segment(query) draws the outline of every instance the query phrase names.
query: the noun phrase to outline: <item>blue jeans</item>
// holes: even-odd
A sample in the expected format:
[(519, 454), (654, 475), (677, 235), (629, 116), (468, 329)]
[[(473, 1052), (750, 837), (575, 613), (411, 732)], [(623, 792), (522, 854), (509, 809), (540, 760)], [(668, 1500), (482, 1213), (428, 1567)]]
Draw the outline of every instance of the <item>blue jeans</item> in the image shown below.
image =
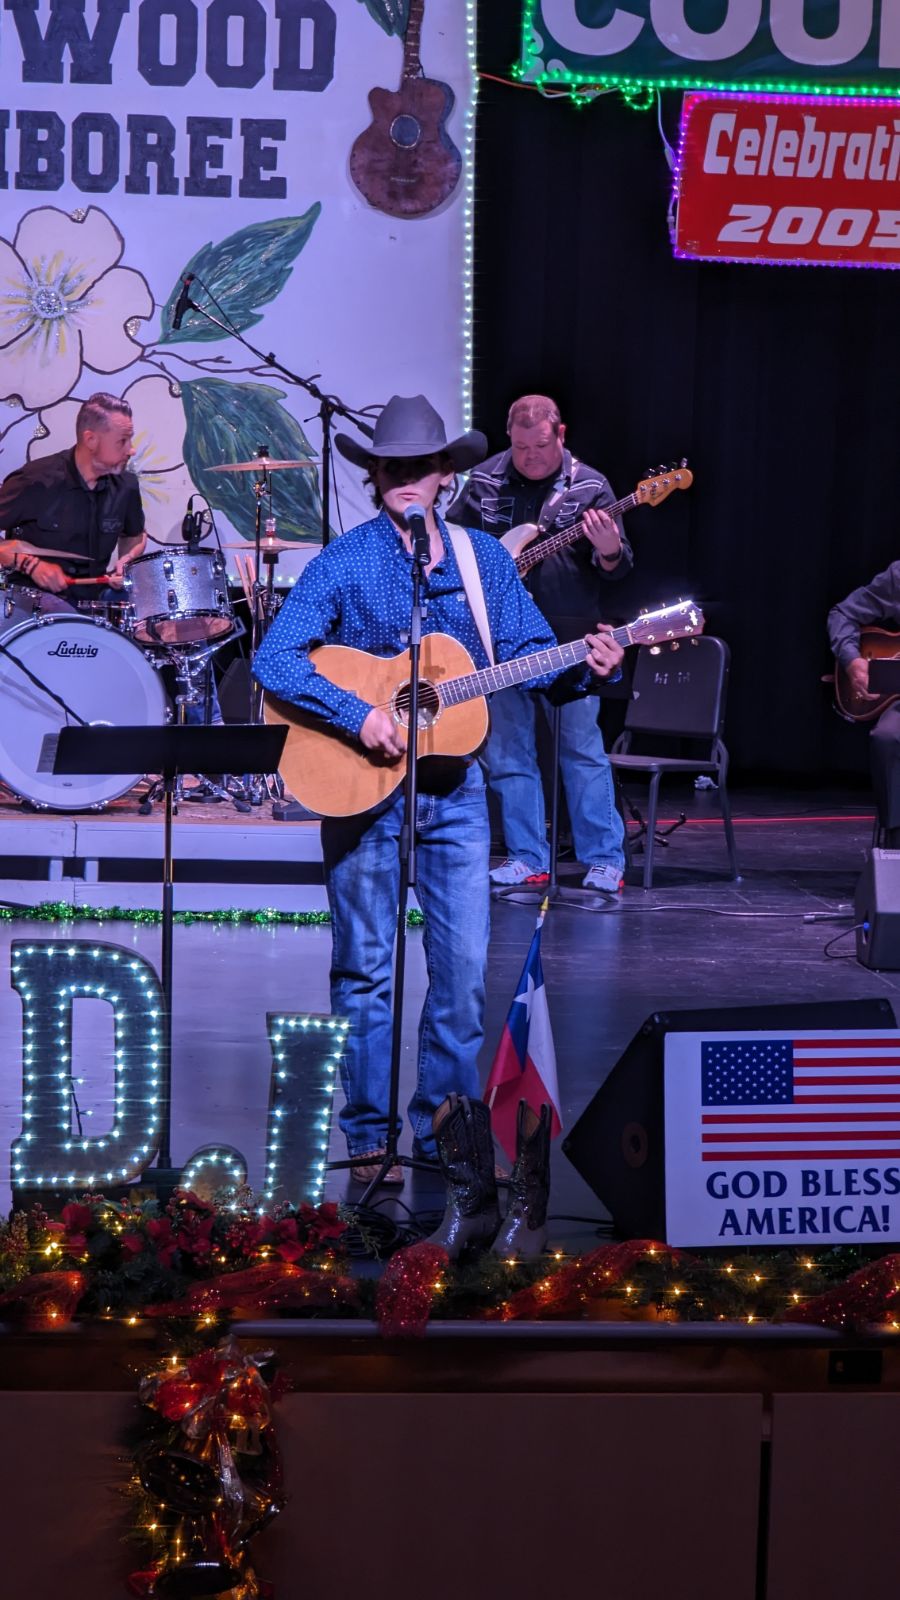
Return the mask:
[[(433, 1155), (432, 1116), (449, 1092), (478, 1096), (477, 1058), (483, 1035), (485, 976), (489, 927), (489, 830), (482, 772), (474, 762), (457, 788), (445, 796), (419, 792), (417, 807), (417, 895), (425, 918), (424, 939), (428, 984), (419, 1025), (417, 1080), (408, 1111), (417, 1149)], [(403, 786), (379, 813), (321, 822), (326, 885), (332, 921), (331, 1005), (333, 1015), (348, 1018), (351, 1027), (341, 1069), (346, 1105), (339, 1118), (352, 1157), (384, 1146), (387, 1134), (392, 1032), (393, 959), (399, 890), (399, 837), (404, 805)]]
[[(537, 758), (536, 731), (537, 707), (549, 718), (553, 709), (542, 695), (512, 687), (491, 697), (491, 732), (483, 756), (490, 786), (499, 799), (506, 851), (510, 858), (522, 860), (536, 871), (546, 871), (549, 865), (544, 794)], [(624, 868), (623, 823), (616, 806), (612, 773), (597, 720), (598, 701), (590, 696), (561, 706), (560, 765), (577, 859), (586, 867), (607, 864)]]

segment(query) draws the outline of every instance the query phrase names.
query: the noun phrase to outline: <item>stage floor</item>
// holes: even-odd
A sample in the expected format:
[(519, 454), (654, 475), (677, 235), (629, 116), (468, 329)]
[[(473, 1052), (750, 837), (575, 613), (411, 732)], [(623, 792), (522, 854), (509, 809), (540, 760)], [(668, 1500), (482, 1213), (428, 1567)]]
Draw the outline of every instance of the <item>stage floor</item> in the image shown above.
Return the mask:
[[(867, 971), (856, 962), (850, 932), (826, 957), (825, 945), (852, 925), (852, 895), (872, 830), (871, 812), (859, 796), (739, 792), (733, 795), (741, 879), (731, 883), (714, 796), (686, 790), (667, 804), (668, 816), (687, 809), (690, 821), (659, 854), (654, 889), (642, 892), (637, 865), (618, 904), (596, 912), (568, 904), (553, 905), (543, 932), (543, 956), (566, 1126), (571, 1127), (647, 1015), (658, 1009), (867, 998), (900, 999), (900, 973)], [(172, 1154), (177, 1165), (199, 1145), (223, 1141), (245, 1154), (251, 1183), (262, 1186), (272, 1055), (266, 1028), (266, 1012), (328, 1013), (329, 929), (315, 926), (222, 926), (177, 926), (175, 937)], [(0, 925), (0, 1203), (9, 1204), (9, 1147), (21, 1130), (22, 1017), (19, 996), (10, 984), (9, 946), (13, 939), (90, 939), (95, 931), (87, 923), (45, 924), (28, 919)], [(488, 1066), (515, 989), (534, 924), (535, 908), (497, 900), (493, 906), (484, 1071)], [(110, 1008), (98, 1000), (78, 1000), (73, 1053), (84, 1105), (95, 1110), (91, 1133), (101, 1131), (109, 1094)], [(551, 1239), (570, 1249), (590, 1248), (605, 1217), (601, 1204), (555, 1147)], [(424, 972), (420, 932), (410, 933), (401, 1105), (409, 1098)], [(159, 969), (159, 929), (120, 920), (96, 930), (96, 937), (138, 953)], [(408, 1178), (402, 1202), (414, 1210), (432, 1210), (441, 1200), (432, 1179)], [(301, 828), (311, 877), (318, 866), (314, 823), (276, 824), (287, 838)], [(184, 825), (233, 829), (235, 822), (189, 809)], [(227, 882), (206, 885), (205, 905), (232, 905)], [(158, 890), (144, 881), (126, 903), (156, 907)], [(326, 1199), (351, 1192), (346, 1173), (327, 1178)], [(56, 899), (56, 885), (34, 884), (34, 898)], [(563, 861), (560, 881), (578, 884), (578, 869)], [(335, 1104), (332, 1154), (342, 1154)], [(85, 883), (78, 897), (85, 904), (99, 903)], [(180, 901), (190, 904), (192, 885), (184, 884)], [(9, 883), (0, 882), (0, 894), (14, 900)], [(272, 904), (260, 886), (256, 905)], [(257, 819), (239, 819), (245, 830)]]

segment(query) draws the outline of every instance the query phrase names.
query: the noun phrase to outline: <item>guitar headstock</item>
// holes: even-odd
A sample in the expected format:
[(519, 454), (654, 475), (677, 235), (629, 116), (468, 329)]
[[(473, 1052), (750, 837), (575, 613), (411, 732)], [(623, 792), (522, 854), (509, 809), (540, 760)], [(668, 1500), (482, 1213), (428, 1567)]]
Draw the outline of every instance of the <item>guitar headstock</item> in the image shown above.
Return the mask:
[(649, 612), (643, 613), (627, 626), (629, 643), (636, 644), (657, 645), (670, 640), (702, 633), (705, 621), (702, 611), (693, 600), (684, 600)]
[(693, 475), (684, 458), (680, 463), (648, 470), (647, 476), (639, 482), (634, 492), (637, 503), (652, 504), (661, 503), (672, 491), (688, 489), (693, 481)]

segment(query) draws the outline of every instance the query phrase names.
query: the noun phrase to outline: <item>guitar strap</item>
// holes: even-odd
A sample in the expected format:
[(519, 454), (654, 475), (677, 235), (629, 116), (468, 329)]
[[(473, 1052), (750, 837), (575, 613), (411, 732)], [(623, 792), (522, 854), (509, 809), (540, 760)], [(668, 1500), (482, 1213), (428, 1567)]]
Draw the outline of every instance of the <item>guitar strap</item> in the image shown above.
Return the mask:
[(571, 454), (569, 470), (564, 474), (562, 484), (551, 492), (544, 504), (539, 515), (537, 524), (540, 535), (548, 531), (555, 517), (558, 507), (570, 490), (575, 473), (579, 464), (578, 459)]
[(482, 583), (471, 541), (466, 530), (462, 527), (445, 523), (447, 530), (461, 574), (463, 585), (472, 615), (487, 656), (489, 665), (494, 666), (495, 660)]

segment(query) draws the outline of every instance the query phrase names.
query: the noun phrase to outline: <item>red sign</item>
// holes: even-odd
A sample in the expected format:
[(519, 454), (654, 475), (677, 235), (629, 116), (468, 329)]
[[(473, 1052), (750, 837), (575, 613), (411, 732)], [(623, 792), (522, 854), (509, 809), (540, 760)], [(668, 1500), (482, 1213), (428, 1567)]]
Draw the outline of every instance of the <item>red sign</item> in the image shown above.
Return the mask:
[(675, 190), (677, 209), (675, 251), (678, 256), (704, 259), (810, 265), (900, 266), (900, 101), (693, 93), (684, 96)]

